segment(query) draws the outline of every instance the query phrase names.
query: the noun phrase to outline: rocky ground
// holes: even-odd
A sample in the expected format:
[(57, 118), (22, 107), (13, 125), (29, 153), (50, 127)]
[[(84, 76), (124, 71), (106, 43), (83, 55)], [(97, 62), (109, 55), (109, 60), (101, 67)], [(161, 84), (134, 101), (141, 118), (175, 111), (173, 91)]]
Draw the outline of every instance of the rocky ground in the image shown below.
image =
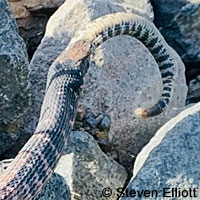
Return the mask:
[[(65, 48), (74, 34), (92, 20), (109, 13), (123, 11), (137, 13), (154, 22), (169, 44), (178, 69), (178, 77), (175, 83), (175, 93), (171, 103), (165, 113), (157, 117), (143, 121), (133, 117), (132, 109), (142, 105), (149, 106), (156, 102), (162, 89), (161, 78), (155, 61), (146, 48), (137, 40), (127, 37), (121, 37), (108, 41), (99, 48), (91, 59), (90, 68), (85, 78), (85, 83), (81, 97), (73, 130), (70, 135), (63, 155), (57, 167), (54, 175), (37, 198), (39, 200), (71, 199), (108, 199), (102, 197), (102, 190), (104, 186), (113, 189), (113, 194), (109, 199), (117, 199), (117, 188), (122, 188), (129, 183), (127, 190), (141, 188), (155, 189), (159, 190), (164, 187), (173, 187), (200, 188), (198, 166), (200, 162), (198, 158), (200, 137), (198, 133), (200, 114), (200, 105), (197, 104), (190, 108), (191, 104), (199, 101), (200, 97), (200, 37), (200, 2), (196, 0), (181, 0), (177, 2), (170, 0), (143, 0), (139, 1), (119, 0), (86, 0), (59, 0), (53, 1), (49, 0), (41, 1), (26, 0), (10, 1), (10, 6), (19, 27), (19, 36), (15, 21), (10, 13), (7, 3), (3, 0), (0, 7), (7, 13), (0, 18), (0, 25), (5, 25), (0, 32), (0, 41), (3, 45), (0, 56), (0, 65), (4, 67), (0, 74), (4, 79), (0, 80), (1, 85), (0, 90), (0, 112), (0, 157), (2, 161), (0, 169), (2, 173), (9, 163), (6, 159), (14, 157), (34, 131), (37, 124), (41, 105), (45, 91), (46, 78), (49, 67), (56, 58)], [(26, 43), (28, 55), (27, 56), (25, 45)], [(12, 50), (12, 54), (8, 53)]]
[(200, 22), (200, 0), (190, 0), (192, 1), (184, 0), (175, 1), (171, 0), (151, 0), (154, 9), (155, 17), (155, 21), (154, 19), (155, 24), (159, 29), (163, 35), (170, 46), (173, 47), (180, 56), (184, 63), (186, 67), (186, 75), (187, 83), (189, 86), (188, 94), (187, 103), (194, 103), (200, 101), (199, 90), (200, 90), (199, 83), (198, 75), (200, 74), (200, 36), (199, 32)]

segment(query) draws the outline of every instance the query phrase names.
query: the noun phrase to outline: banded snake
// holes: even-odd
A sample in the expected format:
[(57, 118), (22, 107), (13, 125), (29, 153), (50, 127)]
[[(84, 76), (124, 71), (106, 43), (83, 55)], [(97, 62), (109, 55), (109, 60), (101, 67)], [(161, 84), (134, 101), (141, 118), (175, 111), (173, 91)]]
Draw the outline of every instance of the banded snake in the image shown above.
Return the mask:
[(159, 67), (161, 73), (163, 84), (163, 91), (160, 99), (154, 106), (148, 109), (139, 108), (135, 110), (135, 114), (142, 118), (152, 117), (158, 115), (164, 111), (169, 103), (173, 94), (174, 82), (176, 71), (174, 62), (169, 47), (162, 36), (153, 24), (142, 17), (129, 13), (114, 13), (99, 18), (91, 22), (73, 38), (68, 46), (50, 67), (48, 74), (45, 95), (41, 109), (39, 121), (35, 132), (18, 154), (5, 173), (0, 178), (0, 200), (28, 200), (33, 199), (40, 191), (43, 186), (51, 176), (61, 155), (64, 146), (66, 142), (67, 136), (73, 124), (76, 112), (78, 98), (83, 84), (83, 78), (86, 73), (89, 66), (89, 57), (95, 50), (98, 46), (108, 39), (118, 35), (128, 35), (134, 37), (143, 43), (149, 50), (155, 59)]

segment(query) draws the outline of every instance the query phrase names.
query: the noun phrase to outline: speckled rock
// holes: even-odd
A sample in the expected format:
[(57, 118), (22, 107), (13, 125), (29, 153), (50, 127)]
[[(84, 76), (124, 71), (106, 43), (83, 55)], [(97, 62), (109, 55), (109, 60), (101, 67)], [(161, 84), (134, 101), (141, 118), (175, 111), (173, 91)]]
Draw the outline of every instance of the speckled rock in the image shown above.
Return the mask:
[[(102, 45), (102, 48), (98, 49), (85, 78), (85, 83), (83, 93), (79, 103), (80, 106), (85, 106), (94, 113), (105, 112), (110, 116), (111, 124), (109, 134), (109, 140), (111, 144), (115, 146), (115, 151), (119, 154), (119, 162), (130, 167), (136, 155), (160, 127), (172, 117), (176, 115), (183, 108), (185, 104), (187, 89), (185, 81), (184, 66), (177, 54), (172, 50), (178, 70), (178, 77), (175, 84), (175, 90), (172, 102), (168, 107), (166, 112), (157, 117), (146, 120), (137, 120), (133, 114), (133, 109), (142, 106), (150, 107), (152, 105), (157, 101), (160, 96), (162, 88), (161, 80), (159, 72), (155, 62), (147, 50), (138, 42), (136, 40), (124, 37), (125, 38), (115, 38)], [(123, 51), (120, 47), (124, 47)]]
[[(170, 188), (165, 190), (168, 197), (168, 199), (175, 199), (179, 200), (186, 199), (199, 199), (200, 191), (200, 159), (199, 155), (200, 149), (200, 112), (200, 102), (180, 113), (179, 115), (172, 119), (163, 126), (143, 149), (139, 154), (136, 160), (133, 173), (133, 177), (128, 186), (126, 191), (136, 190), (156, 190), (158, 194), (157, 198), (148, 197), (148, 199), (155, 199), (159, 200), (163, 199), (164, 188)], [(189, 191), (190, 190), (196, 189), (196, 197), (198, 192), (198, 198), (190, 198), (191, 196), (186, 196), (187, 198), (180, 197), (172, 198), (172, 188), (176, 188), (181, 191), (185, 190)], [(124, 200), (130, 200), (133, 198), (129, 197), (130, 198), (121, 198)], [(194, 192), (192, 192), (193, 197), (194, 197)]]
[(28, 105), (28, 69), (28, 61), (25, 44), (21, 37), (18, 35), (18, 31), (16, 23), (11, 13), (8, 5), (6, 0), (2, 0), (0, 3), (0, 66), (1, 70), (0, 71), (0, 154), (6, 150), (11, 147), (18, 137), (19, 133), (19, 129), (21, 121), (21, 118)]
[(176, 1), (172, 0), (150, 0), (154, 9), (154, 13), (155, 17), (154, 20), (155, 24), (159, 27), (167, 27), (171, 22), (174, 18), (187, 3), (189, 3), (189, 1), (185, 0), (180, 0)]
[(151, 0), (154, 8), (155, 14), (155, 24), (159, 27), (161, 32), (167, 41), (178, 53), (181, 57), (186, 66), (186, 76), (187, 82), (189, 86), (188, 91), (187, 103), (193, 103), (198, 102), (200, 98), (200, 94), (199, 89), (196, 89), (198, 85), (198, 80), (194, 85), (194, 80), (200, 73), (200, 28), (200, 0), (181, 0), (177, 1), (171, 0)]
[[(63, 177), (56, 173), (54, 173), (51, 178), (46, 185), (45, 185), (40, 193), (34, 200), (70, 200), (70, 193), (69, 188), (66, 182)], [(10, 160), (4, 160), (0, 162), (0, 175), (5, 171), (13, 159), (8, 159)]]
[[(120, 162), (126, 165), (132, 165), (134, 159), (137, 154), (153, 135), (158, 128), (170, 118), (179, 112), (180, 109), (184, 106), (187, 90), (185, 82), (184, 70), (184, 66), (177, 54), (172, 50), (174, 56), (178, 67), (178, 78), (176, 82), (175, 93), (173, 100), (166, 113), (158, 117), (144, 121), (142, 121), (134, 118), (132, 110), (139, 106), (149, 106), (154, 104), (160, 96), (162, 88), (160, 74), (157, 66), (154, 60), (146, 48), (139, 42), (131, 37), (117, 37), (104, 43), (96, 52), (95, 56), (92, 58), (89, 71), (85, 78), (85, 84), (82, 96), (79, 103), (80, 107), (85, 107), (95, 113), (105, 113), (110, 116), (111, 122), (109, 136), (109, 140), (112, 145), (116, 146), (115, 153), (119, 155)], [(55, 12), (48, 22), (45, 35), (40, 45), (34, 55), (30, 65), (31, 70), (30, 75), (32, 99), (32, 106), (33, 110), (30, 112), (32, 116), (31, 122), (34, 126), (37, 122), (41, 104), (44, 96), (47, 72), (50, 65), (56, 58), (66, 47), (73, 35), (93, 19), (106, 14), (119, 11), (127, 11), (129, 4), (129, 11), (136, 10), (136, 5), (127, 0), (127, 1), (118, 0), (114, 1), (104, 0), (100, 1), (92, 0), (76, 0), (78, 1), (68, 0)], [(149, 9), (150, 5), (148, 1), (144, 1), (144, 11)], [(142, 15), (151, 17), (152, 13), (147, 13)], [(125, 8), (124, 6), (125, 1), (127, 3)]]
[(96, 119), (93, 117), (89, 117), (86, 119), (86, 123), (92, 128), (96, 128), (98, 123)]
[(199, 30), (200, 8), (200, 0), (190, 0), (192, 1), (182, 0), (177, 1), (169, 0), (151, 0), (154, 7), (155, 13), (155, 22), (158, 27), (160, 27), (160, 30), (170, 45), (178, 52), (185, 63), (196, 62), (200, 62), (200, 52), (199, 48), (200, 42)]
[(106, 130), (110, 128), (111, 121), (109, 117), (110, 116), (104, 116), (104, 118), (102, 120), (100, 126), (101, 124), (101, 128)]
[(181, 57), (183, 61), (186, 65), (186, 71), (187, 79), (190, 80), (196, 77), (200, 72), (200, 47), (199, 49), (200, 43), (200, 36), (199, 32), (200, 22), (200, 0), (180, 0), (176, 1), (172, 0), (151, 0), (154, 7), (155, 15), (155, 24), (159, 27), (161, 32), (167, 41), (178, 53)]
[(41, 192), (39, 194), (34, 200), (71, 200), (71, 197), (69, 187), (66, 182), (64, 178), (58, 174), (56, 173), (54, 173), (51, 178), (43, 188)]
[(61, 158), (56, 168), (55, 172), (61, 175), (65, 179), (68, 184), (70, 188), (72, 199), (83, 200), (102, 200), (107, 198), (102, 197), (102, 192), (104, 188), (108, 187), (114, 191), (109, 199), (112, 200), (116, 199), (116, 192), (115, 194), (116, 188), (122, 188), (126, 180), (127, 176), (125, 169), (113, 160), (105, 155), (101, 150), (95, 140), (86, 132), (76, 131), (70, 133), (64, 154)]

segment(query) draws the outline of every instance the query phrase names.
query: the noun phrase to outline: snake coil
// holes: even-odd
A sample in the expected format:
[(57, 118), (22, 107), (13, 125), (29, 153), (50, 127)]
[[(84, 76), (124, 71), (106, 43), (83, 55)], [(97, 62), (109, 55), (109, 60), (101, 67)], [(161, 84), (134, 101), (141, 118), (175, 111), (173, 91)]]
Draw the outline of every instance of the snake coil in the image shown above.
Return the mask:
[(80, 89), (83, 84), (83, 78), (86, 73), (89, 66), (89, 57), (99, 45), (108, 39), (120, 35), (128, 35), (134, 37), (143, 43), (150, 50), (158, 65), (161, 73), (163, 84), (163, 91), (160, 99), (154, 106), (148, 109), (144, 108), (139, 108), (135, 110), (135, 114), (142, 118), (152, 117), (158, 115), (164, 111), (169, 103), (173, 92), (175, 75), (176, 73), (174, 61), (170, 53), (170, 49), (162, 36), (152, 23), (137, 15), (129, 13), (115, 13), (98, 18), (87, 25), (87, 27), (74, 37), (68, 46), (50, 67), (47, 80), (46, 91), (41, 109), (40, 118), (35, 132), (18, 154), (5, 173), (0, 178), (0, 200), (31, 200), (39, 193), (42, 187), (51, 176), (60, 157), (68, 134), (72, 127), (75, 116)]

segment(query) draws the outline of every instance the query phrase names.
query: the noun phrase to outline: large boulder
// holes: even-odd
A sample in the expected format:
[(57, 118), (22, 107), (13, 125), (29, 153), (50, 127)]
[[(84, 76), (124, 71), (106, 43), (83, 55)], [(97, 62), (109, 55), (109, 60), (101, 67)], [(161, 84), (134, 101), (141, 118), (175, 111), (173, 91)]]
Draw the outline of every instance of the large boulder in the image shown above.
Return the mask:
[(197, 77), (200, 73), (200, 39), (199, 29), (200, 25), (200, 0), (190, 0), (192, 1), (184, 0), (175, 1), (173, 0), (151, 0), (152, 4), (154, 8), (155, 15), (155, 19), (154, 21), (156, 25), (159, 29), (165, 38), (168, 43), (174, 48), (181, 57), (186, 67), (186, 76), (187, 82), (189, 86), (188, 91), (187, 103), (197, 103), (200, 99), (200, 92), (199, 94), (200, 87), (198, 83), (199, 82)]
[(94, 139), (87, 132), (75, 131), (70, 133), (67, 144), (65, 149), (64, 154), (61, 158), (56, 168), (55, 172), (61, 175), (65, 180), (68, 184), (70, 189), (72, 199), (89, 200), (87, 199), (93, 200), (100, 199), (98, 200), (106, 199), (102, 194), (104, 188), (109, 188), (113, 191), (112, 196), (108, 199), (115, 200), (117, 196), (114, 192), (118, 188), (123, 188), (127, 178), (127, 174), (124, 168), (112, 159), (107, 156), (103, 153)]
[(185, 63), (195, 63), (200, 62), (200, 48), (199, 50), (200, 42), (199, 30), (200, 12), (200, 1), (198, 0), (189, 1), (185, 0), (174, 1), (172, 0), (151, 0), (153, 4), (155, 12), (155, 22), (158, 27), (160, 27), (160, 30), (169, 44), (177, 51)]
[[(168, 109), (165, 113), (157, 117), (144, 121), (134, 118), (132, 110), (139, 106), (149, 106), (154, 104), (160, 97), (162, 86), (160, 73), (154, 60), (146, 48), (139, 42), (132, 38), (123, 36), (115, 38), (105, 43), (97, 50), (95, 55), (92, 59), (88, 73), (85, 78), (85, 84), (82, 97), (81, 97), (79, 106), (95, 114), (106, 113), (111, 118), (111, 125), (108, 137), (111, 146), (114, 146), (114, 155), (118, 154), (119, 160), (125, 167), (126, 163), (130, 168), (136, 155), (149, 140), (158, 128), (176, 114), (184, 107), (187, 90), (185, 82), (184, 70), (184, 66), (177, 54), (172, 50), (178, 69), (178, 73), (173, 100)], [(33, 131), (37, 123), (41, 105), (45, 91), (46, 78), (49, 67), (56, 58), (65, 48), (74, 34), (86, 25), (89, 21), (106, 14), (119, 11), (130, 11), (139, 13), (136, 4), (131, 4), (130, 1), (124, 1), (120, 0), (114, 1), (105, 0), (101, 1), (92, 0), (88, 1), (80, 0), (75, 1), (68, 0), (58, 9), (48, 22), (45, 35), (40, 45), (34, 55), (30, 65), (30, 74), (32, 101), (32, 109), (29, 113), (29, 124), (26, 128), (27, 132)], [(145, 0), (143, 2), (144, 11), (141, 15), (152, 18), (151, 5)]]
[[(143, 191), (143, 199), (145, 199), (144, 192), (145, 190), (151, 191), (155, 190), (154, 194), (154, 198), (148, 197), (148, 199), (163, 199), (164, 195), (170, 199), (199, 199), (200, 179), (200, 173), (199, 169), (200, 163), (200, 159), (199, 155), (200, 149), (200, 110), (200, 103), (199, 103), (185, 110), (164, 125), (138, 155), (134, 166), (133, 177), (126, 189), (127, 193), (122, 199), (125, 200), (133, 199), (134, 191)], [(132, 189), (132, 196), (129, 194)], [(134, 197), (139, 197), (138, 194)]]
[[(79, 102), (80, 107), (91, 111), (97, 115), (100, 113), (106, 113), (110, 116), (111, 122), (110, 130), (108, 134), (110, 145), (114, 146), (114, 151), (118, 154), (119, 162), (124, 165), (128, 165), (131, 169), (131, 164), (137, 154), (142, 148), (147, 143), (157, 130), (161, 126), (180, 111), (184, 107), (187, 91), (184, 73), (184, 66), (181, 60), (176, 53), (172, 49), (172, 55), (174, 56), (178, 73), (175, 88), (174, 95), (172, 99), (172, 103), (168, 107), (167, 111), (159, 116), (144, 121), (136, 118), (133, 114), (133, 109), (142, 106), (150, 107), (152, 105), (159, 99), (161, 93), (162, 87), (160, 75), (158, 68), (154, 60), (146, 49), (137, 41), (131, 38), (125, 37), (113, 39), (102, 45), (102, 48), (99, 48), (95, 55), (85, 78), (85, 84), (82, 96)], [(124, 47), (123, 50), (118, 47)]]
[(200, 0), (190, 0), (192, 1), (184, 0), (175, 1), (173, 0), (151, 0), (152, 4), (154, 8), (155, 16), (155, 23), (158, 27), (168, 43), (176, 50), (181, 57), (186, 66), (186, 77), (188, 82), (193, 79), (200, 74), (200, 47), (199, 49), (200, 43), (200, 36), (199, 32), (200, 20)]
[(11, 147), (18, 137), (20, 132), (19, 129), (21, 125), (21, 119), (28, 105), (28, 59), (24, 42), (18, 34), (18, 29), (15, 20), (12, 15), (6, 0), (2, 0), (0, 3), (0, 69), (1, 67), (0, 74), (0, 155), (6, 150)]

